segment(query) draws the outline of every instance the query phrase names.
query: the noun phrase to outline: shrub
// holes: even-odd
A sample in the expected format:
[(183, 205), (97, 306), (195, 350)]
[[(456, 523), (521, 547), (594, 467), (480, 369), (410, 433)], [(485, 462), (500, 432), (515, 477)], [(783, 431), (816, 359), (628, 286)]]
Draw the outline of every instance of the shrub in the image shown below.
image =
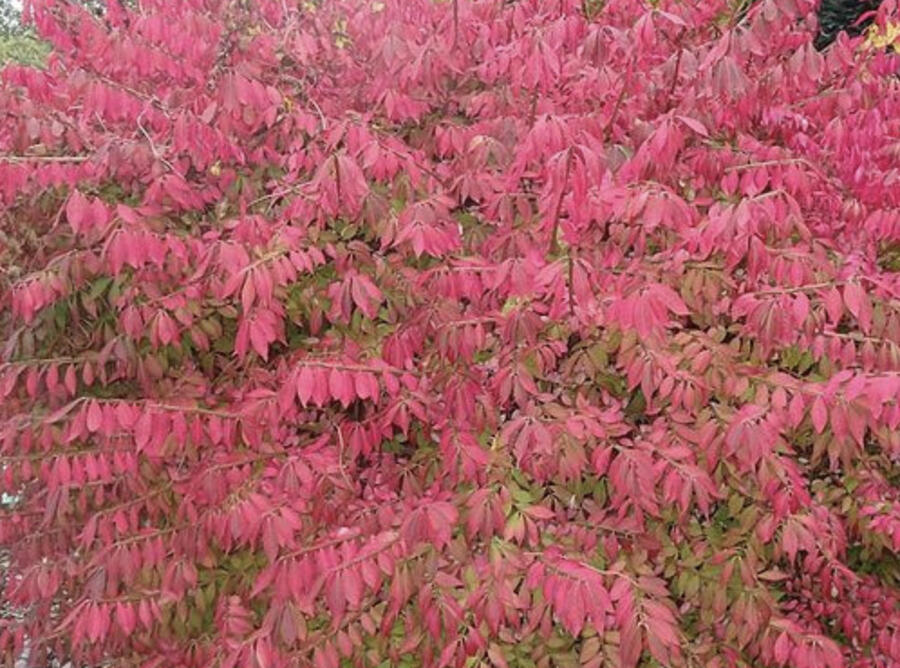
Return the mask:
[(879, 7), (881, 0), (823, 0), (818, 9), (817, 15), (819, 30), (815, 43), (818, 48), (822, 48), (831, 43), (839, 32), (844, 30), (853, 35), (858, 35), (869, 27), (869, 21), (868, 16)]
[[(813, 48), (814, 5), (808, 0), (763, 0), (736, 26), (728, 2), (524, 0), (329, 0), (143, 0), (132, 10), (111, 2), (102, 19), (64, 0), (35, 0), (26, 10), (51, 49), (44, 71), (10, 64), (0, 85), (0, 254), (2, 258), (0, 398), (0, 549), (6, 561), (0, 651), (9, 665), (24, 653), (37, 665), (53, 655), (86, 666), (528, 666), (889, 667), (900, 663), (898, 456), (900, 452), (900, 281), (893, 256), (900, 241), (900, 98), (896, 54), (867, 49), (843, 33), (823, 55)], [(885, 2), (876, 21), (883, 27), (894, 4)]]
[(27, 33), (22, 34), (0, 35), (0, 66), (11, 62), (39, 67), (43, 64), (47, 54), (47, 49), (43, 44)]

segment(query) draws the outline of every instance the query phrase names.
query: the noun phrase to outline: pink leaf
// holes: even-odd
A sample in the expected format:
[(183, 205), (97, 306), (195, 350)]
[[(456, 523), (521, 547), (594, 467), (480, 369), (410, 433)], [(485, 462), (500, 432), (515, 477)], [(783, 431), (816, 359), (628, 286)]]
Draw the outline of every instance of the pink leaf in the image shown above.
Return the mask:
[(821, 395), (814, 400), (811, 411), (812, 422), (816, 433), (821, 434), (824, 430), (828, 420), (828, 414), (825, 402)]
[(67, 201), (65, 209), (67, 220), (75, 233), (79, 233), (89, 213), (89, 203), (79, 190), (74, 190)]
[(844, 301), (849, 312), (858, 320), (863, 331), (867, 333), (871, 328), (872, 307), (868, 296), (863, 289), (858, 283), (849, 283), (844, 288)]

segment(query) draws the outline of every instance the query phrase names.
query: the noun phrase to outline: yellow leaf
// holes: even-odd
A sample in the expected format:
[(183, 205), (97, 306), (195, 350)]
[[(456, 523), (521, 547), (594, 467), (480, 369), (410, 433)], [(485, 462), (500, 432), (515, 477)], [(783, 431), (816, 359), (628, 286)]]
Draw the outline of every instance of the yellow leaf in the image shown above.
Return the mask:
[(882, 32), (877, 25), (873, 25), (869, 28), (865, 44), (867, 48), (883, 49), (890, 46), (896, 51), (900, 51), (900, 22), (889, 22)]

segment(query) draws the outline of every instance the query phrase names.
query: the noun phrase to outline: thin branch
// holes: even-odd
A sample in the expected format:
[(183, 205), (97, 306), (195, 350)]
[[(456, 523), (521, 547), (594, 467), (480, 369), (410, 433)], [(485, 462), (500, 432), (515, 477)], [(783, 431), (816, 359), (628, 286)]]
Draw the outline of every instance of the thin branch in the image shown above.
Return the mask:
[(15, 164), (23, 164), (31, 162), (66, 163), (82, 163), (88, 161), (95, 156), (26, 156), (0, 155), (0, 161), (3, 161)]

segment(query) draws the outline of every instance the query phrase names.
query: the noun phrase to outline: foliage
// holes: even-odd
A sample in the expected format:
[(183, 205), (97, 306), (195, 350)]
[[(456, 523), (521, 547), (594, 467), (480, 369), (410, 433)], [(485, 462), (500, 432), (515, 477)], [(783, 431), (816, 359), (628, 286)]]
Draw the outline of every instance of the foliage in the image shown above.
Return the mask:
[(889, 22), (883, 26), (873, 25), (867, 30), (866, 37), (866, 44), (871, 47), (881, 49), (890, 48), (896, 51), (900, 49), (900, 22)]
[(0, 66), (10, 62), (37, 67), (42, 66), (49, 52), (48, 47), (28, 33), (17, 33), (19, 34), (0, 35)]
[[(2, 365), (0, 369), (0, 490), (16, 500), (0, 513), (0, 552), (7, 553), (0, 651), (10, 665), (28, 644), (34, 663), (51, 653), (85, 666), (535, 666), (886, 667), (900, 663), (900, 491), (900, 282), (895, 257), (900, 239), (900, 85), (897, 56), (841, 34), (824, 54), (812, 46), (815, 6), (808, 0), (762, 0), (736, 25), (730, 0), (583, 3), (579, 0), (328, 0), (144, 0), (133, 10), (111, 4), (102, 20), (64, 0), (34, 0), (35, 28), (54, 47), (44, 71), (10, 64), (0, 84), (0, 229)], [(884, 2), (875, 23), (884, 27), (895, 4)]]
[(816, 39), (817, 47), (822, 48), (833, 41), (839, 31), (847, 31), (852, 35), (858, 35), (865, 31), (870, 25), (869, 15), (879, 7), (881, 0), (822, 0), (817, 16), (820, 29)]
[[(12, 62), (37, 67), (42, 67), (49, 52), (49, 46), (35, 37), (32, 30), (22, 21), (21, 2), (14, 2), (10, 0), (0, 0), (0, 66)], [(79, 4), (91, 11), (96, 15), (102, 15), (106, 3), (100, 0), (80, 0)]]

